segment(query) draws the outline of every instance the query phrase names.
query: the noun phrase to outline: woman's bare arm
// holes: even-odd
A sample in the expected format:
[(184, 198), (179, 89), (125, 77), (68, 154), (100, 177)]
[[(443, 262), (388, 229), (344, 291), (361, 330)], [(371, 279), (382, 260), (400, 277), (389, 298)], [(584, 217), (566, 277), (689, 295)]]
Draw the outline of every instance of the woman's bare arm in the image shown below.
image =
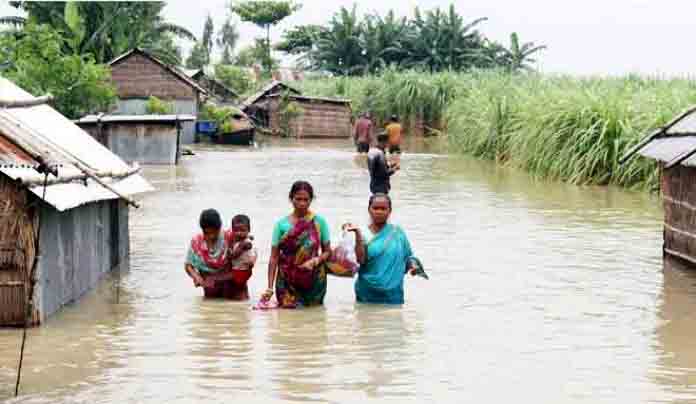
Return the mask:
[(277, 272), (278, 263), (279, 255), (279, 248), (276, 246), (272, 247), (271, 254), (269, 261), (268, 268), (268, 289), (272, 290), (274, 287), (275, 280)]

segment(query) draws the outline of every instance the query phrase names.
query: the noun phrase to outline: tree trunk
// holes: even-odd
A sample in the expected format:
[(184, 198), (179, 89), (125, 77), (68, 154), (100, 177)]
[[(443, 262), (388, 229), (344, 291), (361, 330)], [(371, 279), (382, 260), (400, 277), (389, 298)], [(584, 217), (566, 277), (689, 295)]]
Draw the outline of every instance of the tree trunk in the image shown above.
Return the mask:
[(272, 75), (272, 62), (271, 55), (270, 34), (270, 24), (267, 24), (266, 28), (267, 34), (266, 38), (267, 40), (267, 65), (268, 73)]

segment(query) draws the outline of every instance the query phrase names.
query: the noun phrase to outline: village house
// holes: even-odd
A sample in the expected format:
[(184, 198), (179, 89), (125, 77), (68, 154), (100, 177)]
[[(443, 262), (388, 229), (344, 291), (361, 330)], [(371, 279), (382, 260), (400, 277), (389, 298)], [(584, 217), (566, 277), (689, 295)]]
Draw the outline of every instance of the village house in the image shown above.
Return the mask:
[(663, 254), (666, 260), (673, 261), (682, 266), (696, 269), (696, 108), (692, 108), (674, 118), (671, 122), (655, 131), (634, 147), (621, 159), (622, 164), (636, 153), (655, 160), (659, 163), (661, 173), (660, 186), (664, 210), (664, 235)]
[(239, 100), (240, 96), (235, 90), (227, 86), (218, 80), (208, 75), (201, 69), (182, 69), (190, 78), (196, 82), (208, 92), (211, 101), (219, 105), (234, 105)]
[(177, 165), (181, 154), (181, 133), (184, 124), (194, 122), (196, 118), (191, 115), (89, 115), (74, 122), (111, 151), (129, 163)]
[[(283, 103), (293, 103), (300, 110), (296, 116), (291, 118), (287, 126), (291, 135), (300, 138), (349, 138), (351, 134), (352, 122), (352, 113), (350, 100), (344, 99), (306, 96), (301, 95), (299, 91), (280, 81), (272, 81), (258, 92), (247, 99), (243, 104), (244, 111), (258, 124), (269, 129), (273, 134), (283, 131), (282, 116)], [(286, 93), (287, 98), (283, 99)]]
[(41, 323), (65, 305), (74, 302), (95, 286), (104, 275), (112, 271), (123, 271), (129, 268), (129, 205), (137, 205), (131, 196), (153, 190), (140, 174), (137, 166), (129, 166), (68, 119), (38, 98), (32, 96), (0, 76), (0, 195), (0, 307), (0, 326), (23, 326), (27, 317), (27, 307), (31, 307), (28, 319), (34, 325)]
[[(178, 68), (166, 64), (147, 52), (140, 49), (135, 48), (109, 62), (112, 78), (118, 96), (117, 107), (113, 114), (126, 115), (140, 115), (147, 114), (147, 100), (152, 96), (173, 104), (174, 108), (173, 114), (190, 115), (197, 116), (198, 112), (208, 96), (208, 91)], [(181, 144), (190, 144), (195, 142), (195, 122), (185, 122), (182, 127)]]

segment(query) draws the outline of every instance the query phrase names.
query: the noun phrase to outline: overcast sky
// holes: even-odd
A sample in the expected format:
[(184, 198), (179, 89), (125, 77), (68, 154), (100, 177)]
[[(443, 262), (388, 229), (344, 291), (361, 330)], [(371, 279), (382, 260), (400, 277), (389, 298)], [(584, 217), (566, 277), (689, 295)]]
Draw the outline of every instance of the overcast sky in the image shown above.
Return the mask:
[[(488, 21), (480, 24), (480, 30), (488, 37), (507, 44), (510, 32), (518, 32), (521, 40), (547, 45), (548, 49), (541, 54), (539, 67), (542, 71), (587, 75), (591, 74), (610, 75), (631, 73), (678, 75), (690, 74), (696, 70), (696, 54), (692, 53), (690, 31), (696, 27), (696, 2), (688, 0), (598, 0), (571, 1), (553, 0), (460, 0), (454, 2), (457, 10), (468, 21), (481, 17), (489, 17)], [(298, 24), (323, 24), (342, 6), (351, 7), (356, 4), (360, 13), (378, 12), (382, 14), (392, 8), (400, 15), (411, 15), (415, 6), (425, 9), (450, 6), (452, 0), (373, 0), (369, 1), (333, 0), (304, 0), (302, 9), (275, 28), (272, 34), (274, 39), (279, 39), (283, 30)], [(170, 21), (188, 27), (197, 37), (201, 35), (205, 17), (209, 12), (213, 18), (216, 29), (222, 24), (228, 12), (228, 0), (174, 0), (168, 2), (164, 13)], [(242, 44), (249, 43), (264, 32), (251, 24), (238, 23)], [(1, 0), (0, 15), (8, 15), (17, 12)]]

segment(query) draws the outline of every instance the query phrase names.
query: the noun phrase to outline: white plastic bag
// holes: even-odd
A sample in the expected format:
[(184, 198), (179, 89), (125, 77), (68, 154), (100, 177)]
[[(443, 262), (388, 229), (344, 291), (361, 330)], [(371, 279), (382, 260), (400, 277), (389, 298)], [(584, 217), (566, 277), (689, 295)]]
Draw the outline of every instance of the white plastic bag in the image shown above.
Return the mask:
[(328, 273), (335, 276), (352, 277), (357, 273), (359, 266), (355, 252), (356, 241), (354, 233), (345, 231), (342, 234), (337, 247), (332, 252), (331, 258), (327, 263)]

